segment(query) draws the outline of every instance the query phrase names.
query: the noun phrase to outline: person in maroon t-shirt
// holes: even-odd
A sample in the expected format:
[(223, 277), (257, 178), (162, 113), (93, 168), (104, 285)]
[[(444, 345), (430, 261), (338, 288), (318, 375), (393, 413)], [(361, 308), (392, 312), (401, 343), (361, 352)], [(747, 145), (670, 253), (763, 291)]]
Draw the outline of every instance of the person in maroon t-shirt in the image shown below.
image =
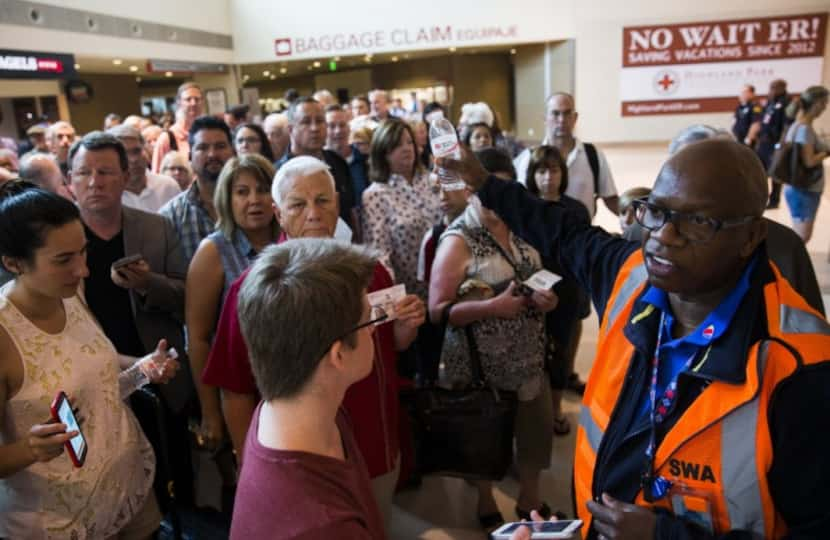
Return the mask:
[[(369, 475), (341, 405), (348, 388), (369, 375), (373, 369), (373, 336), (376, 326), (387, 318), (387, 314), (370, 306), (366, 292), (377, 262), (368, 250), (329, 239), (301, 239), (266, 248), (250, 270), (238, 296), (238, 320), (249, 349), (251, 368), (263, 400), (255, 410), (244, 450), (244, 464), (237, 488), (230, 539), (385, 539), (383, 520), (372, 493)], [(290, 328), (291, 332), (274, 332), (275, 328)]]
[[(385, 516), (388, 510), (397, 478), (399, 457), (398, 420), (399, 413), (398, 386), (396, 372), (396, 351), (405, 349), (411, 344), (425, 318), (425, 305), (416, 295), (408, 295), (396, 305), (396, 321), (379, 326), (374, 338), (376, 362), (370, 376), (350, 387), (344, 398), (344, 407), (352, 419), (355, 438), (367, 464), (375, 494)], [(221, 388), (224, 418), (238, 457), (244, 462), (243, 449), (251, 420), (259, 395), (252, 373), (248, 351), (241, 333), (237, 313), (237, 297), (248, 275), (244, 272), (228, 290), (203, 377), (203, 383)], [(278, 171), (272, 186), (276, 214), (284, 234), (279, 241), (289, 238), (318, 237), (332, 238), (338, 215), (335, 187), (326, 164), (312, 157), (300, 156), (286, 162)], [(379, 262), (375, 267), (369, 292), (393, 286), (392, 278)], [(292, 334), (302, 321), (294, 320), (287, 327), (273, 326), (273, 334), (283, 329)]]

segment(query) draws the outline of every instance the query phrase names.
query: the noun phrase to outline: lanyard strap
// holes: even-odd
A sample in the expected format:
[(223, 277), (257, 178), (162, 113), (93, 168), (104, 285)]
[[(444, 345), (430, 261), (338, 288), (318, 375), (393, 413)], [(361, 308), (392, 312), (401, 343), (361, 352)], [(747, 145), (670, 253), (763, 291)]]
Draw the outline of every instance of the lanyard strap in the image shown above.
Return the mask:
[[(661, 499), (667, 495), (671, 485), (671, 481), (659, 476), (655, 477), (654, 470), (654, 458), (656, 450), (656, 434), (657, 426), (663, 422), (674, 404), (676, 397), (677, 382), (680, 373), (670, 381), (658, 402), (657, 392), (659, 369), (659, 356), (665, 324), (665, 312), (661, 310), (661, 316), (658, 331), (658, 336), (652, 360), (652, 371), (649, 394), (649, 403), (650, 431), (648, 445), (645, 452), (646, 464), (642, 482), (645, 497), (648, 502)], [(687, 360), (680, 372), (688, 370), (698, 352), (694, 351)]]

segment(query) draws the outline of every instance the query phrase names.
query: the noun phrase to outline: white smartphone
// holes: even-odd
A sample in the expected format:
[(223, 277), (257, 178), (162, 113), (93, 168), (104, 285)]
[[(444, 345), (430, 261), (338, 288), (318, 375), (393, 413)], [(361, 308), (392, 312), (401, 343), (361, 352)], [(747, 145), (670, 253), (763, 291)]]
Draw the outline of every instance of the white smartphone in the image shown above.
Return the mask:
[(493, 540), (509, 540), (513, 533), (522, 527), (531, 529), (531, 539), (567, 539), (582, 526), (582, 520), (562, 520), (560, 521), (530, 522), (513, 522), (504, 524), (502, 527), (493, 532), (491, 536)]

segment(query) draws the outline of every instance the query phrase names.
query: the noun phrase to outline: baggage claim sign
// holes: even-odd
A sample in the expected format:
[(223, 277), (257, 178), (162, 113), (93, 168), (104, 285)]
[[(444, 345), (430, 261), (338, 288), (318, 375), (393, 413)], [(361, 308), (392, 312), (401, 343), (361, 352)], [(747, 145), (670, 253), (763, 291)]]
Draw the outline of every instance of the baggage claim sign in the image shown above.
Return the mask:
[(801, 92), (809, 86), (821, 83), (828, 13), (682, 24), (629, 27), (623, 28), (623, 52), (621, 76), (622, 116), (723, 112), (735, 110), (737, 96), (744, 84), (754, 84), (759, 95), (765, 94), (770, 82), (775, 79), (787, 80), (789, 92)]

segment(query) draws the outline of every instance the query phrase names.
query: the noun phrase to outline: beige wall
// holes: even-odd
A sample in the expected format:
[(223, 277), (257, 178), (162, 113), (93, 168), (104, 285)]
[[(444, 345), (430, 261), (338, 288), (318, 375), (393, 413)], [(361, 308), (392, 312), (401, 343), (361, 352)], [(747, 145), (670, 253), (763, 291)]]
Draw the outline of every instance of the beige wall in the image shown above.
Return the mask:
[(511, 86), (512, 73), (512, 67), (509, 54), (481, 54), (466, 56), (453, 56), (451, 81), (455, 89), (455, 103), (452, 120), (457, 120), (462, 103), (483, 101), (489, 104), (499, 118), (500, 127), (504, 130), (511, 131), (514, 125), (513, 111), (511, 105), (513, 98), (513, 90)]
[(94, 130), (102, 129), (105, 116), (109, 113), (115, 113), (124, 117), (131, 114), (140, 114), (140, 90), (134, 76), (122, 75), (104, 75), (86, 74), (82, 79), (92, 87), (93, 93), (91, 100), (87, 103), (81, 104), (69, 103), (69, 110), (72, 123), (78, 133), (84, 133)]
[[(239, 85), (235, 73), (235, 69), (232, 69), (230, 73), (224, 74), (194, 74), (192, 80), (201, 86), (204, 91), (214, 89), (221, 88), (225, 90), (228, 107), (240, 103), (240, 92), (238, 91)], [(171, 95), (175, 95), (175, 88), (174, 90)]]
[(320, 89), (328, 89), (336, 97), (337, 88), (344, 88), (348, 90), (350, 97), (361, 94), (365, 94), (372, 86), (372, 69), (356, 69), (352, 70), (321, 74), (314, 77), (315, 88)]

